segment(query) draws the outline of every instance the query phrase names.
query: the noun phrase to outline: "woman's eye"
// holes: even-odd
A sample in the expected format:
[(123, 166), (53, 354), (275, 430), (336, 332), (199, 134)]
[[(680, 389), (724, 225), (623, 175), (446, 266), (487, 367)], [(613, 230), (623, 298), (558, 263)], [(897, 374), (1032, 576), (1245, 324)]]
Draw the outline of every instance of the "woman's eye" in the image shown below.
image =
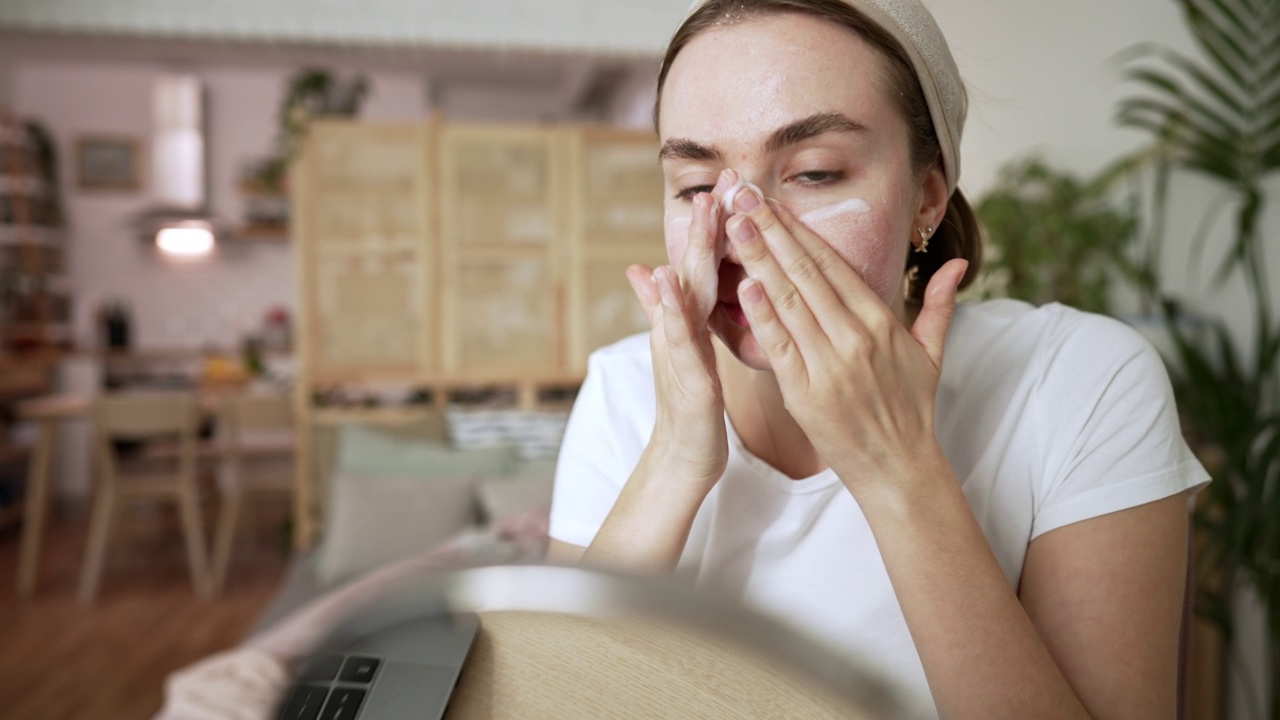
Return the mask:
[(833, 170), (827, 171), (809, 171), (796, 174), (790, 180), (803, 186), (807, 186), (811, 187), (824, 185), (841, 180), (844, 176), (843, 171)]
[(704, 192), (710, 193), (714, 189), (714, 185), (697, 185), (679, 190), (673, 197), (679, 200), (690, 201), (696, 194)]

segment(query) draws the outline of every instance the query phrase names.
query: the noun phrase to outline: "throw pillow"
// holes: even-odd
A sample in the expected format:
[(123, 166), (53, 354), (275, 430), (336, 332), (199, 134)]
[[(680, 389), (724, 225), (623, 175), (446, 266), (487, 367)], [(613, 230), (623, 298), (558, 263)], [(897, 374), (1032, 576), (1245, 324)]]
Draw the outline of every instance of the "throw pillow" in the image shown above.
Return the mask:
[(459, 450), (438, 441), (398, 435), (378, 427), (350, 424), (340, 430), (338, 445), (337, 472), (341, 474), (405, 477), (449, 476), (460, 475), (497, 475), (511, 473), (518, 461), (518, 449), (508, 445)]
[(341, 473), (333, 477), (329, 516), (314, 568), (322, 584), (328, 586), (395, 560), (417, 554), (443, 541), (474, 522), (476, 512), (472, 476), (436, 477), (380, 476)]
[(477, 481), (477, 493), (481, 509), (487, 523), (524, 511), (540, 509), (547, 510), (550, 506), (554, 481), (555, 461), (530, 461), (522, 464), (516, 472), (506, 477), (485, 476)]

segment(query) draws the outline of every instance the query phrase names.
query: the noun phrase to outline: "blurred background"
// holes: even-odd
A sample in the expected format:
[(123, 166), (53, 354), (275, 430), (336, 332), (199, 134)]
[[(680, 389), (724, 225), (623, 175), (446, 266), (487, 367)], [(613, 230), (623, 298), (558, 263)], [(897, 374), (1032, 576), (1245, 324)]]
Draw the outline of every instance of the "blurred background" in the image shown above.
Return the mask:
[[(258, 620), (299, 558), (334, 533), (343, 459), (334, 457), (353, 426), (421, 437), (454, 450), (516, 446), (513, 477), (551, 460), (589, 351), (645, 327), (621, 272), (628, 263), (663, 261), (661, 183), (651, 122), (656, 64), (688, 1), (488, 0), (412, 2), (408, 0), (0, 0), (0, 578), (0, 650), (0, 699), (34, 698), (16, 717), (73, 717), (73, 707), (97, 707), (96, 717), (145, 717), (159, 705), (160, 678), (174, 668), (234, 643)], [(928, 0), (970, 88), (961, 183), (987, 224), (992, 260), (973, 297), (1011, 296), (1107, 312), (1140, 327), (1166, 355), (1192, 440), (1218, 481), (1201, 497), (1193, 717), (1276, 717), (1276, 665), (1266, 660), (1280, 637), (1280, 511), (1275, 308), (1277, 167), (1280, 163), (1280, 10), (1248, 0), (1149, 0), (1028, 3), (1015, 0)], [(173, 496), (197, 506), (199, 553), (182, 540), (190, 522), (177, 509), (129, 509), (111, 532), (90, 522), (103, 461), (93, 442), (107, 422), (95, 410), (102, 397), (157, 390), (196, 398), (198, 473)], [(278, 399), (288, 442), (259, 448), (288, 464), (249, 521), (225, 514), (240, 473), (236, 409), (245, 397)], [(120, 630), (154, 624), (162, 638), (117, 676), (84, 685), (129, 644)], [(122, 463), (151, 460), (137, 438), (109, 439)]]

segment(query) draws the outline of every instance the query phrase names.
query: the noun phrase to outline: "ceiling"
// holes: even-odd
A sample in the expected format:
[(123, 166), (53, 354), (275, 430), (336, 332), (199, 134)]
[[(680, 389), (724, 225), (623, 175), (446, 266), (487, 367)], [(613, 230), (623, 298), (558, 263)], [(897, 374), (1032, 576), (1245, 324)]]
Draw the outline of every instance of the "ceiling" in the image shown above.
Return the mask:
[(603, 119), (607, 109), (652, 80), (660, 50), (687, 7), (687, 0), (646, 0), (626, 3), (601, 0), (129, 0), (0, 0), (0, 65), (31, 60), (129, 62), (166, 66), (325, 66), (357, 71), (402, 71), (428, 77), (434, 105), (449, 95), (518, 93), (564, 109), (565, 116)]
[(390, 49), (421, 48), (461, 48), (630, 56), (658, 54), (684, 14), (689, 0), (113, 0), (0, 0), (0, 30), (260, 43), (340, 45)]

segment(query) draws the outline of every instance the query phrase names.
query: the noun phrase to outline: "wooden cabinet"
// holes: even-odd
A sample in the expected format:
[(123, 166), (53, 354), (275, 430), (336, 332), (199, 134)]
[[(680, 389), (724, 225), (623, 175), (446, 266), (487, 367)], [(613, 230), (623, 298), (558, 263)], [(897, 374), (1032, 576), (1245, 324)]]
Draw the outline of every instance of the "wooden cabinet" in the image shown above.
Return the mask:
[(415, 125), (381, 126), (318, 122), (311, 130), (311, 139), (291, 176), (295, 220), (291, 225), (297, 256), (297, 276), (300, 305), (299, 348), (309, 382), (317, 384), (345, 382), (410, 381), (433, 375), (439, 369), (439, 340), (436, 304), (436, 261), (431, 163), (433, 147), (429, 128)]
[(438, 404), (454, 389), (479, 385), (515, 386), (521, 406), (537, 404), (539, 388), (578, 384), (584, 376), (589, 351), (648, 327), (623, 273), (628, 263), (665, 263), (661, 177), (653, 134), (561, 126), (389, 125), (322, 120), (310, 126), (302, 154), (291, 170), (291, 235), (295, 250), (298, 304), (295, 414), (302, 428), (297, 463), (295, 546), (310, 546), (320, 508), (317, 477), (325, 450), (314, 428), (331, 421), (398, 422), (432, 412), (428, 409), (384, 407), (360, 412), (315, 406), (314, 392), (335, 385), (362, 387), (390, 383), (431, 389)]
[(664, 224), (662, 197), (663, 180), (658, 160), (656, 139), (649, 133), (624, 132), (599, 128), (586, 128), (573, 133), (570, 146), (571, 197), (569, 218), (567, 334), (566, 368), (585, 374), (587, 357), (591, 351), (648, 328), (648, 323), (624, 274), (627, 266), (639, 262), (653, 267), (667, 262), (663, 238)]
[(623, 273), (629, 263), (665, 263), (661, 176), (653, 134), (580, 127), (437, 125), (397, 126), (342, 122), (315, 123), (291, 179), (300, 294), (300, 345), (308, 384), (403, 381), (429, 385), (580, 380), (591, 350), (648, 327)]
[(558, 375), (564, 367), (563, 285), (565, 281), (564, 242), (567, 232), (566, 212), (564, 132), (552, 129), (515, 127), (447, 126), (440, 131), (440, 277), (442, 369), (450, 377), (482, 379), (514, 375), (534, 377)]

